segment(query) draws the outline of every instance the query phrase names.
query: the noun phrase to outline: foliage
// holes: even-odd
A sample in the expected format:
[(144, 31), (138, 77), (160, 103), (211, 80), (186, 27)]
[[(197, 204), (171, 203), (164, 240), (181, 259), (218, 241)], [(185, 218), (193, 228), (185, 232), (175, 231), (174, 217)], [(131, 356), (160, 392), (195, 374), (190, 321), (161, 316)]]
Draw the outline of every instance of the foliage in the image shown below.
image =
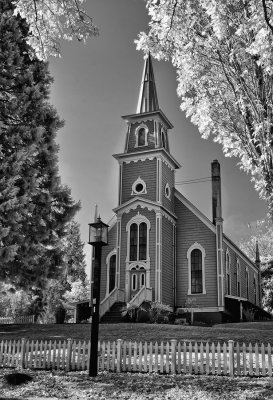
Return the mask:
[(28, 42), (35, 50), (36, 55), (41, 59), (45, 59), (49, 56), (60, 56), (60, 43), (61, 39), (71, 40), (75, 38), (79, 41), (85, 41), (89, 36), (98, 36), (98, 28), (94, 25), (91, 17), (89, 17), (82, 5), (87, 0), (66, 0), (62, 1), (58, 0), (13, 0), (15, 7), (15, 14), (20, 14), (22, 18), (25, 18), (30, 27), (31, 34), (28, 38)]
[(262, 288), (262, 302), (263, 306), (267, 311), (272, 312), (273, 310), (273, 267), (272, 263), (273, 259), (273, 249), (272, 245), (273, 241), (273, 226), (271, 220), (265, 220), (261, 221), (257, 221), (254, 227), (249, 224), (249, 230), (245, 237), (241, 239), (239, 245), (243, 252), (244, 251), (247, 256), (254, 261), (256, 258), (256, 244), (258, 243), (261, 266)]
[(185, 303), (185, 308), (186, 312), (190, 314), (190, 322), (193, 326), (194, 322), (194, 309), (198, 307), (197, 301), (195, 297), (189, 296), (187, 296)]
[(11, 371), (7, 369), (0, 370), (1, 395), (7, 398), (47, 398), (62, 399), (69, 398), (85, 400), (89, 399), (96, 400), (102, 399), (107, 400), (117, 399), (130, 400), (219, 400), (234, 400), (259, 399), (268, 400), (272, 399), (272, 378), (266, 377), (238, 377), (195, 375), (186, 374), (176, 375), (121, 373), (110, 373), (100, 372), (96, 378), (90, 378), (87, 371), (68, 372), (60, 371), (25, 371), (34, 379), (27, 384), (19, 387), (10, 386), (4, 381), (3, 376)]
[(12, 317), (14, 318), (18, 316), (29, 315), (29, 307), (31, 302), (31, 298), (25, 291), (21, 290), (15, 291), (10, 285), (4, 284), (0, 284), (0, 317)]
[(168, 305), (166, 305), (157, 301), (153, 302), (151, 302), (150, 305), (149, 310), (150, 320), (152, 323), (167, 322), (168, 324), (169, 320), (169, 316), (172, 312), (172, 308)]
[(86, 278), (86, 271), (85, 273), (86, 264), (84, 250), (84, 244), (81, 239), (80, 234), (80, 230), (79, 225), (74, 219), (67, 225), (66, 235), (62, 240), (64, 256), (65, 272), (66, 278), (69, 277), (70, 281), (73, 282), (81, 280), (84, 285)]
[(270, 211), (273, 215), (273, 122), (272, 89), (273, 59), (272, 55), (273, 33), (272, 25), (273, 13), (272, 0), (147, 0), (147, 7), (150, 15), (149, 34), (141, 33), (137, 42), (139, 47), (159, 59), (170, 59), (177, 71), (178, 87), (177, 92), (182, 101), (181, 108), (198, 128), (203, 138), (213, 137), (215, 141), (222, 144), (225, 155), (239, 157), (241, 169), (251, 174), (259, 195), (268, 202)]
[(243, 309), (243, 314), (247, 322), (253, 322), (255, 319), (256, 310), (253, 308), (247, 308)]
[(26, 22), (19, 15), (15, 16), (12, 1), (0, 1), (0, 167), (0, 279), (11, 284), (17, 288), (44, 288), (48, 279), (55, 278), (62, 273), (63, 261), (62, 239), (66, 236), (66, 227), (80, 206), (73, 201), (69, 188), (62, 185), (58, 174), (57, 159), (58, 147), (55, 140), (57, 130), (63, 125), (54, 109), (48, 102), (51, 80), (47, 64), (38, 60), (27, 43), (30, 34)]

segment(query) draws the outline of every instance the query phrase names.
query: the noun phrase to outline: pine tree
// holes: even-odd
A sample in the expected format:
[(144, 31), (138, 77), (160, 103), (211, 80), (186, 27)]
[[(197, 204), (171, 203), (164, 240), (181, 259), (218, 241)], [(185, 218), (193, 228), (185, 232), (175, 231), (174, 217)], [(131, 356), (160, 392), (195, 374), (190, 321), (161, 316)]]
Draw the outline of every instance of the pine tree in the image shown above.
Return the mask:
[(55, 140), (57, 131), (63, 125), (54, 109), (48, 102), (50, 85), (52, 81), (48, 71), (48, 64), (37, 59), (32, 49), (27, 43), (29, 32), (26, 22), (19, 15), (14, 16), (14, 6), (10, 0), (0, 0), (0, 267), (0, 279), (22, 288), (35, 287), (44, 287), (48, 278), (55, 278), (62, 272), (63, 262), (62, 238), (67, 234), (67, 226), (79, 208), (72, 198), (69, 188), (62, 186), (58, 172), (57, 144)]
[(66, 236), (63, 241), (64, 249), (64, 258), (66, 265), (66, 278), (69, 282), (82, 281), (83, 284), (86, 279), (86, 274), (85, 270), (86, 266), (85, 257), (83, 250), (85, 244), (81, 241), (80, 234), (79, 224), (74, 220), (72, 220), (68, 227)]

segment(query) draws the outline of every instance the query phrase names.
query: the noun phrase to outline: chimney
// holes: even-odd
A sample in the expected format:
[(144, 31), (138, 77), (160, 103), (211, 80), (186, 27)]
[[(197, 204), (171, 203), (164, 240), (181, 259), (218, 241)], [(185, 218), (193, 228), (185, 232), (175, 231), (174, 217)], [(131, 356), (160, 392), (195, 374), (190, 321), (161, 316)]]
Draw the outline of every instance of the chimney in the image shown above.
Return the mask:
[(221, 194), (221, 181), (220, 168), (220, 164), (218, 160), (214, 160), (211, 164), (211, 168), (212, 190), (212, 221), (215, 226), (216, 224), (216, 218), (222, 218)]

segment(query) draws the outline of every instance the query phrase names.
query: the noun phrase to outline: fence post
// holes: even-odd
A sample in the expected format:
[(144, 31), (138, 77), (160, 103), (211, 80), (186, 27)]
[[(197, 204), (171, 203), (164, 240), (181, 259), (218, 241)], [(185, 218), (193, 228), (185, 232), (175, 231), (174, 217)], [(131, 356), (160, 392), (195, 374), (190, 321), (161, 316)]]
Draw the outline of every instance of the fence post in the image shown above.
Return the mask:
[(73, 339), (69, 338), (67, 340), (67, 358), (66, 367), (66, 371), (70, 371), (71, 369), (71, 365), (72, 349), (72, 340)]
[(174, 374), (176, 373), (176, 348), (177, 340), (173, 339), (171, 341), (171, 373)]
[(121, 370), (121, 349), (122, 339), (117, 339), (117, 372), (120, 372)]
[(26, 340), (27, 339), (23, 338), (21, 340), (21, 355), (20, 364), (20, 368), (23, 369), (25, 365), (25, 361), (26, 345)]
[(233, 340), (229, 340), (228, 342), (229, 356), (229, 374), (232, 378), (234, 375), (234, 342)]

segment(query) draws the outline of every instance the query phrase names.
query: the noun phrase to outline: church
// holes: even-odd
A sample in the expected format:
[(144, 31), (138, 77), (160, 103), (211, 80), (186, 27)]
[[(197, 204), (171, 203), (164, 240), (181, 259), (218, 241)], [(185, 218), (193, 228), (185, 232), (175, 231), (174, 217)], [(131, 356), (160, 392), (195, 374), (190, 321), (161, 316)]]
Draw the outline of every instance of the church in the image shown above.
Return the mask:
[(168, 136), (169, 130), (173, 128), (172, 124), (159, 106), (151, 57), (149, 54), (145, 59), (141, 85), (136, 113), (122, 117), (127, 125), (124, 151), (114, 156), (119, 165), (119, 189), (118, 204), (114, 210), (114, 216), (109, 224), (108, 245), (102, 248), (102, 259), (100, 300), (100, 316), (102, 321), (107, 321), (118, 307), (127, 303), (139, 305), (147, 301), (155, 301), (170, 306), (175, 313), (182, 316), (187, 309), (188, 302), (194, 304), (195, 320), (213, 323), (243, 320), (245, 311), (251, 309), (261, 314), (261, 283), (260, 264), (258, 248), (255, 262), (251, 260), (224, 234), (221, 204), (221, 184), (220, 165), (217, 159), (211, 162), (212, 198), (212, 221), (204, 215), (175, 188), (175, 172), (180, 166), (179, 162), (172, 156)]

